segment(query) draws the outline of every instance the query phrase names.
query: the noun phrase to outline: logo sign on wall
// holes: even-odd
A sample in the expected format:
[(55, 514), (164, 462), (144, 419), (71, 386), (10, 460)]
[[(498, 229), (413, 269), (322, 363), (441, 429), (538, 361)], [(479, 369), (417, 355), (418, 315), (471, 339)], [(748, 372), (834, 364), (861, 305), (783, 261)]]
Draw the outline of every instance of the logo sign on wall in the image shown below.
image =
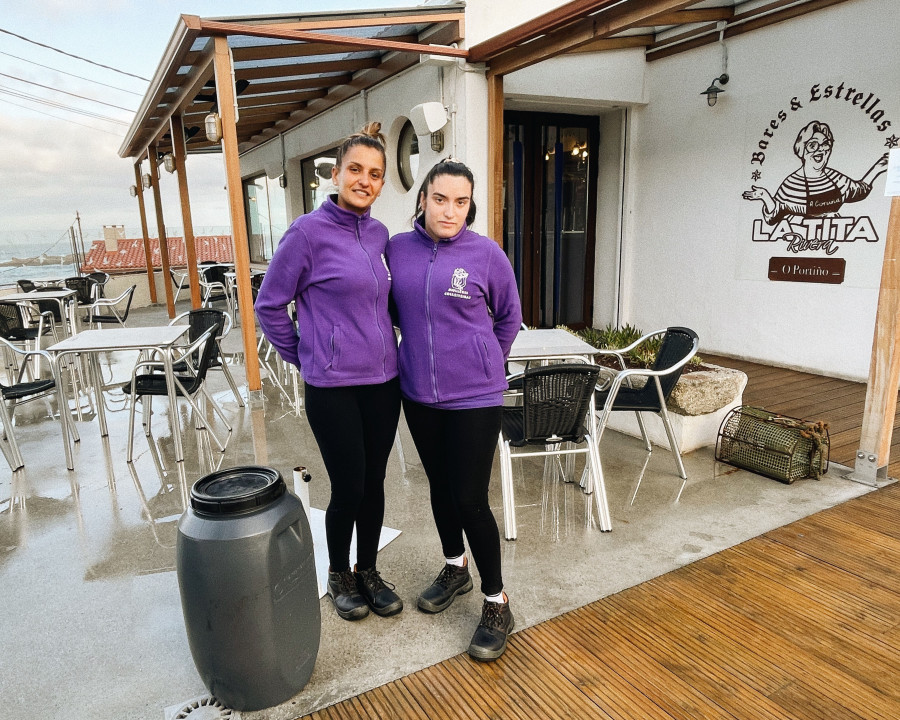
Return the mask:
[(900, 144), (896, 128), (887, 114), (887, 102), (876, 92), (853, 86), (849, 81), (813, 84), (804, 95), (794, 96), (781, 107), (776, 107), (767, 120), (749, 119), (748, 132), (754, 143), (749, 153), (749, 186), (741, 196), (748, 201), (742, 216), (750, 243), (742, 243), (740, 271), (747, 279), (761, 279), (764, 264), (767, 278), (774, 281), (808, 282), (864, 286), (877, 285), (883, 248), (881, 244), (888, 208), (882, 193), (873, 191), (888, 165), (888, 151)]

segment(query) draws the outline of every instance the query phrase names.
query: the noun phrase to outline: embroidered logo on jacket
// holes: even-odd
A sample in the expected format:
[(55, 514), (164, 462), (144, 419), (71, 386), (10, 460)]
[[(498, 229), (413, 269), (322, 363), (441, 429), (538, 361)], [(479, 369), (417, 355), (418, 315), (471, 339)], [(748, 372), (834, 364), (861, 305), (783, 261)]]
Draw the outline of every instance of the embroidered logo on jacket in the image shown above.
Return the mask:
[(453, 272), (450, 288), (443, 295), (466, 299), (471, 299), (471, 297), (466, 289), (466, 283), (469, 273), (462, 268), (456, 268)]

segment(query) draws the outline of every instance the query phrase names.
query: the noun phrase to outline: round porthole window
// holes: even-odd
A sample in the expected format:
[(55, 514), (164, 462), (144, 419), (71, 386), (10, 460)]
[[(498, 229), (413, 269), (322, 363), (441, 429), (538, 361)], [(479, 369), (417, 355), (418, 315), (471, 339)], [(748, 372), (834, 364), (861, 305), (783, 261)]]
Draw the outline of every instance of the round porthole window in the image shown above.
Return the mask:
[(397, 161), (400, 180), (405, 190), (411, 190), (418, 174), (419, 164), (419, 149), (418, 140), (411, 122), (407, 120), (401, 129), (398, 141), (398, 156)]

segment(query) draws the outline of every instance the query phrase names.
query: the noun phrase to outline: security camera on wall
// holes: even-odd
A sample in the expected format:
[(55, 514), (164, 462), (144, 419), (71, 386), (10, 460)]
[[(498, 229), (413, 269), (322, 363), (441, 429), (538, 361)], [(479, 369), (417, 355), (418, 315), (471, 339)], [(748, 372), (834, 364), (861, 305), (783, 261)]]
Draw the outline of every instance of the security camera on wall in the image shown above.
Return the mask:
[(441, 103), (437, 102), (427, 102), (414, 106), (409, 113), (409, 118), (413, 126), (415, 132), (417, 136), (429, 135), (443, 128), (448, 123), (448, 118), (447, 111)]

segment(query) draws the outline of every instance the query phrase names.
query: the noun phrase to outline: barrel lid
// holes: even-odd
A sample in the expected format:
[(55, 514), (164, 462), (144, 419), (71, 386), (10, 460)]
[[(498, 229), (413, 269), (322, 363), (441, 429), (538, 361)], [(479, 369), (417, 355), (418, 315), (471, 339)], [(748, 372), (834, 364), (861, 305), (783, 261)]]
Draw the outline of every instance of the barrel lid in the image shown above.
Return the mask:
[(272, 468), (261, 466), (245, 466), (217, 471), (198, 480), (191, 489), (190, 498), (191, 507), (198, 512), (215, 515), (223, 515), (240, 513), (260, 508), (281, 497), (286, 492), (286, 486), (279, 472)]

